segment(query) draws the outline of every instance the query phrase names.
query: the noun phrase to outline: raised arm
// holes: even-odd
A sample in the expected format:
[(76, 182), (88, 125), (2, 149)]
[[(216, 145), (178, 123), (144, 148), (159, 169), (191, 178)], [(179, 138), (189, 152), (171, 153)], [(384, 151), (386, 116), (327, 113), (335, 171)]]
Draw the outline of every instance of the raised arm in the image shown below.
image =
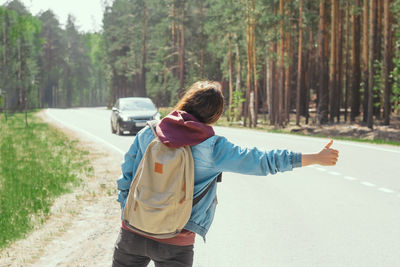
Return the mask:
[(214, 146), (213, 153), (211, 156), (215, 168), (219, 171), (232, 172), (253, 175), (264, 175), (273, 174), (280, 172), (289, 171), (296, 167), (301, 167), (301, 154), (289, 151), (290, 150), (282, 150), (276, 149), (267, 151), (256, 148), (244, 148), (233, 144), (223, 137), (219, 137), (216, 141)]

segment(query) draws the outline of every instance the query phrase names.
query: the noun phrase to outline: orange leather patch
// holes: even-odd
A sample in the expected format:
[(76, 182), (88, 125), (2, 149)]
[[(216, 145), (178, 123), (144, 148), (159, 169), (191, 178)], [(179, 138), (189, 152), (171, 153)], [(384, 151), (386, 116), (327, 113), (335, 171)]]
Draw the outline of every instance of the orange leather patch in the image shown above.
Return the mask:
[(186, 181), (184, 181), (184, 184), (182, 190), (183, 191), (185, 192), (186, 190)]
[(156, 162), (154, 167), (154, 171), (161, 174), (163, 173), (163, 164)]

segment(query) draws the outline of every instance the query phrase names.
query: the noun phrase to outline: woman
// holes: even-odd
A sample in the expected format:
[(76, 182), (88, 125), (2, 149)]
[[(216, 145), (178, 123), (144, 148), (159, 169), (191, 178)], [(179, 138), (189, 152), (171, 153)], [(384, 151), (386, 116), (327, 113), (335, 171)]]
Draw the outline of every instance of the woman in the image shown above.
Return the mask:
[[(216, 82), (202, 81), (193, 84), (175, 107), (174, 111), (160, 121), (156, 128), (157, 137), (168, 147), (191, 146), (195, 167), (194, 196), (198, 196), (203, 192), (207, 192), (193, 208), (190, 219), (180, 234), (172, 238), (166, 239), (159, 239), (140, 235), (131, 231), (123, 221), (120, 233), (115, 246), (113, 261), (113, 266), (147, 266), (150, 260), (154, 260), (156, 266), (193, 266), (193, 246), (196, 233), (204, 238), (213, 220), (216, 204), (216, 180), (219, 174), (224, 171), (255, 175), (266, 175), (291, 170), (296, 167), (306, 166), (311, 164), (330, 165), (335, 165), (338, 157), (338, 151), (330, 148), (332, 141), (328, 144), (318, 153), (304, 155), (286, 150), (263, 151), (256, 148), (251, 149), (235, 146), (224, 137), (215, 135), (212, 126), (220, 117), (224, 108), (224, 102), (220, 84)], [(134, 142), (125, 156), (125, 160), (122, 166), (122, 177), (117, 181), (120, 192), (118, 198), (123, 211), (128, 194), (130, 185), (148, 144), (154, 139), (153, 133), (149, 127), (145, 127), (136, 135)]]

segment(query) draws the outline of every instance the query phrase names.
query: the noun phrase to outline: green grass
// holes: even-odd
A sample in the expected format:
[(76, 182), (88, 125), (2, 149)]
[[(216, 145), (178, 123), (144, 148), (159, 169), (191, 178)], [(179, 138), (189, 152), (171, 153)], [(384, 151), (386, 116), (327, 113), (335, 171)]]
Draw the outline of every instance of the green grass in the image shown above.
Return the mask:
[(8, 117), (7, 123), (2, 113), (0, 117), (0, 248), (4, 248), (13, 241), (22, 238), (38, 224), (43, 222), (49, 213), (51, 205), (57, 196), (69, 192), (81, 182), (79, 176), (89, 170), (87, 156), (88, 152), (77, 149), (75, 141), (71, 141), (59, 131), (42, 122), (32, 113), (28, 113), (29, 126), (25, 127), (25, 113), (17, 113)]

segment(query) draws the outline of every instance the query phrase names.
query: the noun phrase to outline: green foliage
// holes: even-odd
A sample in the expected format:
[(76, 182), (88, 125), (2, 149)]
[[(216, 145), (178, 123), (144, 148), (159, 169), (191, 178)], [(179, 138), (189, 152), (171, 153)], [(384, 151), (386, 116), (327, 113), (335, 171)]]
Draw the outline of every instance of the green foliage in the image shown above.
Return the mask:
[[(99, 51), (104, 51), (103, 47), (99, 46), (101, 39), (97, 32), (97, 41), (86, 42), (86, 36), (78, 31), (72, 16), (68, 18), (65, 30), (61, 28), (58, 20), (51, 10), (44, 11), (36, 17), (32, 16), (20, 1), (14, 0), (0, 7), (0, 87), (3, 91), (7, 109), (16, 109), (21, 110), (26, 108), (41, 107), (66, 107), (82, 105), (94, 105), (105, 104), (107, 91), (106, 84), (106, 70), (104, 62), (100, 62)], [(97, 53), (96, 57), (91, 55)]]
[(395, 65), (395, 66), (392, 72), (391, 73), (391, 77), (393, 80), (392, 93), (391, 97), (391, 101), (394, 105), (394, 109), (399, 112), (400, 108), (400, 56), (398, 56), (393, 60)]
[(111, 6), (106, 7), (103, 20), (104, 30), (103, 34), (105, 51), (107, 56), (106, 59), (111, 71), (110, 85), (113, 92), (111, 102), (114, 102), (116, 97), (131, 96), (134, 94), (133, 86), (139, 83), (137, 81), (142, 59), (141, 47), (143, 18), (142, 18), (144, 2), (137, 0), (115, 0)]
[[(375, 60), (374, 65), (374, 80), (373, 95), (374, 99), (379, 99), (379, 96), (383, 94), (384, 86), (384, 84), (382, 80), (384, 76), (384, 72), (383, 68), (382, 63), (381, 61)], [(374, 105), (374, 107), (380, 107), (380, 103), (379, 102), (375, 102)]]
[(232, 97), (232, 103), (231, 112), (232, 110), (230, 121), (231, 121), (240, 120), (241, 110), (240, 108), (243, 102), (245, 102), (245, 98), (243, 98), (244, 93), (242, 91), (238, 90), (236, 91), (234, 91)]
[(66, 41), (65, 53), (62, 71), (62, 88), (66, 93), (66, 101), (65, 106), (76, 106), (91, 105), (89, 94), (91, 90), (88, 90), (90, 83), (89, 79), (91, 75), (91, 62), (89, 56), (90, 48), (85, 45), (83, 37), (76, 28), (75, 23), (75, 19), (71, 14), (68, 18), (65, 33), (65, 43)]
[(9, 118), (7, 122), (0, 120), (0, 249), (12, 241), (21, 238), (37, 224), (44, 220), (49, 213), (51, 205), (56, 197), (67, 192), (80, 181), (79, 176), (87, 170), (88, 161), (83, 151), (77, 150), (76, 143), (68, 139), (58, 131), (39, 121), (32, 113), (27, 114), (30, 122), (29, 127), (25, 127), (23, 113), (17, 113)]
[(89, 61), (90, 59), (89, 74), (89, 90), (87, 90), (89, 94), (89, 105), (97, 105), (101, 103), (103, 104), (107, 103), (107, 96), (110, 94), (107, 82), (107, 75), (108, 71), (106, 61), (106, 57), (102, 35), (98, 33), (88, 33), (83, 36), (83, 40), (85, 44), (86, 51), (88, 51)]
[[(178, 100), (182, 89), (199, 80), (215, 80), (226, 83), (231, 77), (235, 89), (247, 87), (248, 51), (246, 29), (254, 22), (255, 27), (256, 77), (260, 91), (265, 91), (267, 65), (271, 59), (279, 60), (279, 55), (270, 48), (281, 40), (280, 26), (284, 25), (284, 32), (292, 36), (291, 49), (286, 49), (284, 55), (284, 67), (293, 66), (295, 71), (296, 52), (299, 12), (299, 1), (285, 1), (285, 14), (277, 16), (280, 0), (237, 1), (185, 0), (162, 1), (158, 0), (111, 0), (104, 10), (103, 31), (98, 33), (81, 33), (76, 26), (74, 18), (70, 15), (63, 29), (51, 9), (33, 17), (20, 1), (12, 0), (0, 8), (0, 87), (5, 93), (4, 97), (7, 108), (92, 106), (113, 103), (116, 98), (126, 96), (150, 96), (158, 106), (173, 106)], [(316, 55), (318, 39), (319, 1), (303, 1), (303, 30), (304, 55), (310, 55), (310, 60), (317, 60)], [(399, 21), (390, 26), (395, 30), (397, 43), (394, 60), (392, 102), (395, 109), (399, 109), (400, 82)], [(375, 77), (375, 90), (380, 98), (382, 89), (382, 73), (380, 68)], [(400, 16), (400, 0), (394, 0), (390, 9), (397, 20)], [(362, 13), (362, 6), (356, 7), (352, 0), (350, 14)], [(315, 74), (307, 74), (312, 84)], [(230, 74), (230, 63), (233, 70)], [(274, 70), (276, 75), (281, 71)]]
[(400, 112), (400, 25), (400, 0), (396, 0), (392, 5), (392, 10), (394, 14), (394, 18), (396, 18), (397, 22), (395, 25), (393, 25), (395, 32), (395, 36), (396, 40), (395, 45), (395, 56), (393, 60), (394, 65), (394, 69), (391, 73), (391, 78), (393, 81), (391, 100), (392, 104), (393, 102), (393, 107), (396, 112)]
[(177, 66), (174, 60), (177, 56), (171, 46), (171, 26), (173, 18), (169, 15), (171, 6), (167, 5), (168, 8), (159, 4), (159, 1), (152, 0), (146, 2), (148, 9), (148, 26), (147, 30), (148, 38), (148, 55), (146, 67), (147, 72), (146, 81), (146, 89), (148, 96), (152, 98), (157, 106), (165, 107), (166, 106), (172, 106), (177, 102), (178, 98), (179, 79), (175, 74)]
[(4, 95), (8, 106), (13, 103), (12, 107), (22, 110), (27, 106), (28, 97), (36, 88), (35, 78), (38, 72), (36, 57), (38, 53), (39, 49), (38, 35), (41, 29), (40, 21), (30, 15), (19, 1), (13, 1), (9, 3), (7, 8), (0, 7), (0, 48), (1, 56), (0, 67), (1, 71), (0, 78), (0, 87), (4, 91)]

